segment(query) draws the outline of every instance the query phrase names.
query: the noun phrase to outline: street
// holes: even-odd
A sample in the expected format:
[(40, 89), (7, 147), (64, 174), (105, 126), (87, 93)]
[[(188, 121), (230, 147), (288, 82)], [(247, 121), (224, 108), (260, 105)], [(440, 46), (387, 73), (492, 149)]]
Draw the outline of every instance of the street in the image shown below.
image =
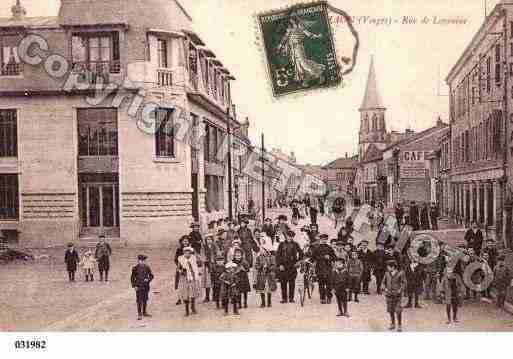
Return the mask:
[[(304, 308), (298, 303), (280, 304), (279, 290), (273, 294), (273, 307), (260, 309), (259, 302), (254, 292), (249, 293), (248, 309), (241, 309), (241, 316), (223, 315), (223, 310), (215, 310), (215, 303), (199, 303), (197, 315), (185, 318), (183, 306), (175, 305), (177, 296), (173, 289), (174, 265), (171, 260), (171, 252), (155, 249), (127, 248), (115, 250), (113, 280), (109, 283), (85, 283), (80, 281), (71, 285), (67, 282), (62, 263), (47, 267), (51, 275), (42, 275), (40, 266), (30, 282), (18, 280), (19, 284), (13, 285), (11, 276), (1, 276), (0, 286), (7, 289), (0, 294), (0, 304), (8, 308), (9, 318), (5, 318), (6, 312), (0, 316), (0, 329), (6, 330), (89, 331), (238, 331), (388, 331), (388, 316), (385, 312), (384, 297), (375, 295), (374, 285), (371, 283), (371, 296), (361, 296), (359, 304), (349, 303), (350, 318), (336, 317), (337, 310), (335, 301), (330, 305), (320, 305), (317, 288), (311, 300), (307, 299)], [(404, 309), (404, 331), (509, 331), (513, 329), (513, 318), (507, 313), (498, 310), (489, 302), (466, 302), (461, 309), (460, 324), (445, 325), (445, 306), (424, 300), (422, 309)], [(129, 287), (129, 269), (140, 250), (147, 253), (156, 278), (152, 284), (149, 307), (152, 317), (137, 321), (134, 291)], [(320, 232), (329, 234), (331, 239), (336, 235), (331, 218), (319, 217)], [(30, 263), (22, 268), (30, 274)], [(307, 223), (304, 219), (296, 230), (299, 234), (299, 227)], [(5, 323), (17, 324), (8, 328)], [(368, 239), (372, 240), (372, 234), (367, 234)]]

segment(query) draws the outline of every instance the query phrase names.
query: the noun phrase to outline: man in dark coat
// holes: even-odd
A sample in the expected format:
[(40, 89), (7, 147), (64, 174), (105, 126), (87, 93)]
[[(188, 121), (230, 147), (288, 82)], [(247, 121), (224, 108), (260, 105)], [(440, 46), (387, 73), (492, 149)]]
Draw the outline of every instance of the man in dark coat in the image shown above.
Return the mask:
[(237, 232), (238, 237), (241, 241), (241, 247), (244, 253), (246, 260), (251, 268), (253, 265), (253, 251), (257, 251), (258, 247), (255, 242), (251, 231), (248, 227), (249, 221), (245, 219), (241, 223), (241, 225)]
[(421, 229), (424, 230), (428, 230), (430, 229), (429, 220), (429, 211), (428, 204), (426, 203), (424, 203), (421, 209), (420, 216)]
[(358, 258), (362, 261), (363, 267), (363, 272), (361, 278), (361, 289), (362, 293), (368, 295), (369, 293), (369, 284), (371, 280), (371, 273), (374, 259), (374, 255), (372, 251), (368, 247), (368, 241), (363, 239), (360, 243), (360, 247), (358, 251)]
[(145, 262), (147, 258), (145, 255), (138, 255), (138, 264), (132, 268), (131, 279), (131, 286), (135, 289), (136, 293), (136, 298), (138, 313), (138, 320), (142, 320), (142, 316), (148, 317), (152, 316), (147, 312), (147, 304), (150, 288), (150, 284), (154, 277), (150, 268)]
[(439, 213), (437, 205), (434, 203), (432, 203), (429, 211), (429, 215), (431, 223), (431, 229), (435, 231), (439, 230), (438, 229), (438, 221)]
[(110, 268), (110, 257), (112, 253), (111, 247), (105, 240), (105, 236), (100, 234), (99, 241), (96, 247), (95, 253), (95, 257), (97, 261), (100, 275), (100, 281), (103, 281), (104, 277), (106, 282), (108, 281), (108, 275)]
[(467, 248), (473, 248), (476, 255), (476, 256), (480, 257), (482, 248), (483, 242), (483, 235), (476, 222), (472, 222), (471, 228), (466, 232), (464, 238), (467, 244)]
[(266, 218), (265, 221), (265, 222), (262, 227), (262, 232), (266, 233), (266, 234), (269, 238), (274, 239), (276, 234), (275, 229), (270, 218)]
[(415, 201), (412, 201), (410, 206), (409, 213), (409, 223), (412, 227), (414, 232), (419, 230), (419, 211)]
[(404, 211), (403, 207), (401, 203), (397, 203), (395, 207), (395, 215), (397, 223), (398, 229), (400, 232), (403, 223)]
[(320, 238), (320, 243), (312, 247), (312, 259), (315, 263), (315, 269), (318, 282), (321, 304), (330, 304), (332, 296), (330, 284), (331, 284), (331, 280), (330, 276), (333, 269), (333, 265), (336, 259), (337, 258), (333, 249), (328, 243), (328, 234), (322, 234), (318, 237)]
[(275, 226), (274, 231), (275, 229), (275, 235), (277, 235), (281, 233), (285, 235), (290, 231), (290, 228), (287, 222), (288, 222), (288, 219), (286, 215), (279, 215), (277, 219), (279, 221), (278, 222)]
[(289, 231), (286, 235), (286, 240), (279, 244), (276, 256), (276, 260), (279, 270), (278, 274), (282, 293), (282, 299), (281, 303), (294, 302), (295, 288), (295, 280), (297, 275), (297, 271), (295, 266), (297, 262), (303, 258), (303, 253), (298, 243), (293, 240), (295, 234), (293, 231)]
[(387, 256), (386, 252), (385, 252), (383, 244), (378, 243), (376, 246), (376, 250), (373, 257), (373, 273), (376, 279), (376, 284), (377, 294), (381, 296), (382, 292), (381, 287), (386, 270), (386, 264), (388, 260), (394, 260), (393, 256)]
[(200, 232), (200, 224), (197, 222), (195, 222), (191, 224), (191, 228), (192, 230), (189, 235), (189, 239), (190, 245), (195, 251), (195, 253), (201, 253), (202, 243), (203, 243), (203, 239)]
[(309, 240), (310, 244), (311, 245), (317, 242), (319, 234), (318, 229), (318, 225), (316, 224), (310, 224), (309, 228), (307, 229), (302, 229), (302, 231), (306, 233)]
[(70, 283), (75, 281), (75, 272), (76, 272), (79, 261), (79, 257), (77, 252), (74, 247), (74, 243), (68, 243), (68, 248), (65, 253), (65, 257), (64, 259), (68, 273)]
[(422, 264), (420, 264), (415, 260), (411, 260), (411, 262), (406, 265), (405, 271), (406, 279), (407, 283), (406, 290), (408, 297), (408, 302), (405, 308), (411, 308), (413, 303), (413, 298), (415, 301), (415, 308), (421, 308), (419, 301), (419, 297), (422, 292), (423, 288), (423, 284), (425, 277), (425, 272)]

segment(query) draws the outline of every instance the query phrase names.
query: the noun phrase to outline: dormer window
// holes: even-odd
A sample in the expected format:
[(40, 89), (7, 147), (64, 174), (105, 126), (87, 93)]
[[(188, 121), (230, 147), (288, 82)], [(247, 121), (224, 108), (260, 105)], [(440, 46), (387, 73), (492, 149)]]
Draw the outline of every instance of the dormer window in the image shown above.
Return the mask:
[(19, 57), (18, 53), (17, 48), (19, 37), (17, 36), (0, 36), (0, 75), (5, 76), (17, 76), (21, 75), (22, 71), (22, 64)]
[(120, 73), (120, 61), (119, 34), (116, 32), (93, 32), (89, 33), (74, 34), (72, 37), (72, 53), (73, 69), (77, 70), (87, 70), (97, 72), (116, 73)]

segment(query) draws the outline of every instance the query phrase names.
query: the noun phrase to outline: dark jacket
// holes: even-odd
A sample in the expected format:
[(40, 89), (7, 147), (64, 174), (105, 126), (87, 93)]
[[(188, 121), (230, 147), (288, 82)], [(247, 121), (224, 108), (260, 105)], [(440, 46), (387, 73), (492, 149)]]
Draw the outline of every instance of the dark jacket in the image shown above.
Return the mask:
[(294, 268), (296, 262), (302, 259), (303, 253), (297, 242), (293, 241), (286, 241), (279, 244), (276, 256), (276, 261), (278, 266), (282, 265), (286, 268)]
[(470, 228), (465, 234), (464, 238), (467, 243), (467, 246), (474, 249), (475, 253), (479, 256), (482, 248), (483, 242), (483, 235), (480, 229), (478, 229), (474, 234), (474, 231)]
[(131, 284), (133, 288), (137, 287), (140, 290), (150, 290), (150, 283), (154, 277), (151, 270), (149, 266), (145, 264), (139, 263), (132, 268), (131, 280)]
[(393, 276), (391, 272), (388, 272), (385, 274), (384, 283), (387, 298), (388, 297), (397, 297), (401, 296), (404, 292), (406, 286), (406, 282), (405, 275), (403, 271), (397, 271)]
[(316, 263), (315, 267), (316, 273), (318, 277), (328, 277), (332, 270), (332, 266), (337, 257), (336, 256), (334, 251), (332, 247), (327, 244), (317, 244), (312, 249), (312, 260)]
[(374, 252), (373, 259), (373, 272), (376, 273), (384, 274), (386, 270), (386, 263), (389, 259), (393, 259), (392, 258), (388, 258), (385, 251), (383, 250), (377, 250)]
[(334, 269), (331, 274), (331, 283), (332, 287), (336, 293), (340, 293), (345, 291), (350, 288), (350, 277), (348, 271), (344, 269), (340, 271), (336, 269)]
[(429, 214), (429, 210), (427, 206), (423, 206), (421, 210), (420, 216), (421, 228), (424, 230), (428, 230), (430, 229)]
[(76, 271), (78, 266), (79, 260), (78, 252), (74, 249), (73, 251), (67, 250), (66, 249), (65, 256), (64, 261), (65, 261), (67, 269), (67, 271)]
[(420, 294), (423, 289), (423, 284), (425, 277), (425, 273), (424, 268), (422, 264), (418, 264), (413, 271), (411, 265), (407, 264), (405, 268), (405, 272), (407, 284), (407, 293), (411, 294), (416, 293)]
[(412, 205), (410, 208), (409, 213), (409, 223), (413, 228), (414, 232), (415, 231), (419, 230), (419, 211), (417, 206), (416, 205)]
[(202, 253), (201, 252), (203, 240), (203, 239), (200, 233), (195, 231), (191, 231), (189, 235), (190, 239), (189, 241), (190, 245), (195, 251), (196, 254)]
[(267, 236), (273, 240), (274, 240), (275, 234), (276, 234), (274, 226), (271, 224), (265, 224), (262, 226), (262, 230)]
[(505, 265), (499, 266), (499, 265), (495, 267), (494, 274), (494, 287), (499, 291), (505, 291), (510, 286), (512, 278), (511, 272), (507, 266)]
[(246, 293), (251, 291), (251, 290), (248, 273), (250, 266), (247, 261), (243, 259), (239, 260), (238, 260), (233, 259), (233, 263), (237, 264), (238, 268), (237, 266), (236, 274), (238, 278), (238, 289), (240, 293)]

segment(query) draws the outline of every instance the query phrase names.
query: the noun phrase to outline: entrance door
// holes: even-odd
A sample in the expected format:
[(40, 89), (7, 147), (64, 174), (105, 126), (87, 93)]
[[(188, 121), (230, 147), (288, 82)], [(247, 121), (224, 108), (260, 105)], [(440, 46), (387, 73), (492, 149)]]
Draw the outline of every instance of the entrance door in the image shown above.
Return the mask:
[(81, 235), (86, 236), (90, 235), (97, 236), (102, 234), (108, 237), (119, 237), (119, 188), (117, 183), (82, 183), (81, 186)]

